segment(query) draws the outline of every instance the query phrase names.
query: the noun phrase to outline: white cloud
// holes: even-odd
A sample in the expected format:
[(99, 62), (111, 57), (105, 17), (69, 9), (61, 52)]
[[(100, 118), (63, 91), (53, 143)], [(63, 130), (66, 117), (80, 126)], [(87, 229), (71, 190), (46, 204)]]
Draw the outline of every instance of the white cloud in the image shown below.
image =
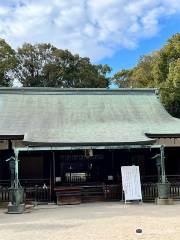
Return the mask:
[(0, 0), (0, 37), (4, 38), (15, 48), (22, 45), (25, 42), (49, 42), (60, 48), (68, 49), (74, 53), (78, 53), (83, 56), (88, 56), (97, 61), (105, 57), (111, 57), (119, 48), (135, 48), (141, 39), (151, 37), (157, 34), (160, 28), (160, 20), (167, 16), (180, 13), (180, 0), (10, 0)]

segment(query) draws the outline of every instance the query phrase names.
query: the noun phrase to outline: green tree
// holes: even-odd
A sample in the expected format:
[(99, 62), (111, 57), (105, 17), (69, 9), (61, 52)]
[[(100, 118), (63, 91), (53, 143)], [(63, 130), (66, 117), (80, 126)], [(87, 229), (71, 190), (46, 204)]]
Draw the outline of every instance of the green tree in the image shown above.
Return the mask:
[(118, 85), (120, 87), (131, 87), (133, 83), (132, 74), (133, 74), (133, 70), (129, 69), (130, 70), (126, 69), (128, 70), (124, 69), (122, 69), (122, 70), (118, 72), (114, 75), (112, 79), (114, 83)]
[(166, 44), (158, 51), (154, 59), (153, 69), (152, 71), (154, 79), (155, 84), (158, 85), (164, 84), (166, 81), (168, 77), (170, 66), (173, 62), (180, 58), (180, 34), (175, 34), (169, 39), (168, 40)]
[(54, 51), (55, 47), (50, 44), (37, 44), (33, 45), (28, 43), (25, 43), (22, 47), (18, 49), (17, 53), (18, 65), (16, 69), (15, 76), (24, 87), (46, 86), (46, 82), (44, 78), (44, 67), (48, 64), (54, 61), (54, 59), (52, 55), (53, 50)]
[(82, 88), (90, 88), (95, 87), (93, 88), (101, 87), (99, 88), (108, 87), (110, 83), (110, 79), (107, 75), (111, 72), (111, 68), (107, 65), (96, 65), (91, 63), (89, 58), (84, 57), (84, 59), (77, 54), (73, 55), (67, 50), (56, 49), (53, 53), (54, 58), (55, 56), (55, 61), (49, 64), (44, 67), (44, 78), (48, 86), (55, 86), (55, 87), (59, 86), (67, 88), (69, 87)]
[(137, 65), (133, 68), (128, 70), (124, 69), (115, 74), (113, 78), (115, 82), (116, 83), (121, 87), (152, 87), (154, 86), (154, 82), (153, 73), (152, 73), (155, 55), (157, 53), (152, 53), (154, 54), (141, 56), (139, 60)]
[(133, 84), (134, 82), (133, 86), (140, 87), (153, 87), (154, 85), (154, 80), (152, 71), (154, 63), (155, 53), (154, 54), (142, 56), (138, 62), (137, 66), (133, 69), (132, 74)]
[(0, 84), (1, 88), (3, 86), (7, 87), (12, 86), (13, 82), (13, 79), (12, 74), (17, 64), (17, 61), (15, 51), (11, 48), (9, 44), (6, 43), (4, 39), (0, 39)]
[(180, 117), (180, 33), (173, 35), (161, 49), (148, 55), (142, 56), (135, 67), (129, 70), (122, 70), (115, 74), (113, 78), (116, 83), (121, 87), (125, 86), (128, 87), (155, 87), (160, 89), (161, 100), (169, 112), (176, 117)]
[(161, 98), (167, 110), (175, 116), (180, 117), (180, 58), (172, 62), (171, 63), (169, 66), (169, 71), (168, 76), (166, 81), (161, 88)]
[(171, 37), (163, 47), (158, 51), (155, 60), (154, 58), (154, 63), (152, 73), (154, 77), (154, 81), (156, 88), (157, 86), (160, 90), (161, 100), (166, 108), (172, 115), (176, 117), (180, 117), (180, 34), (176, 34)]
[(107, 75), (111, 72), (111, 68), (107, 65), (96, 65), (91, 63), (89, 58), (82, 58), (77, 54), (73, 55), (70, 51), (66, 50), (59, 49), (49, 44), (38, 44), (32, 45), (27, 43), (22, 46), (23, 47), (18, 49), (17, 57), (19, 62), (18, 66), (16, 70), (16, 76), (22, 84), (23, 86), (56, 87), (75, 87), (79, 88), (90, 87), (108, 87), (110, 83), (110, 79)]

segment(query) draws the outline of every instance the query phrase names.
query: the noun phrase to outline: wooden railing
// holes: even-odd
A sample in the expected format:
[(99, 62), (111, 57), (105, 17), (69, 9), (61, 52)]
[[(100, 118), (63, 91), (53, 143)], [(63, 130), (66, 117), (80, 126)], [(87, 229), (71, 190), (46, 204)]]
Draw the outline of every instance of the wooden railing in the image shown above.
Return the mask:
[[(35, 185), (37, 186), (30, 187), (26, 187), (25, 186), (24, 191), (26, 202), (49, 202), (51, 201), (50, 190), (49, 186), (45, 187)], [(102, 188), (104, 189), (104, 199), (107, 200), (121, 200), (122, 198), (122, 188), (120, 184), (104, 184)], [(157, 196), (157, 187), (156, 183), (142, 183), (142, 191), (143, 201), (154, 201), (154, 200)], [(176, 200), (180, 200), (180, 182), (173, 182), (172, 184), (171, 182), (170, 193), (170, 197)], [(1, 187), (0, 190), (0, 202), (9, 202), (9, 188), (7, 187)]]
[(170, 194), (171, 198), (178, 200), (180, 200), (180, 182), (177, 183), (173, 182), (175, 183), (171, 183), (170, 192)]
[[(24, 188), (24, 192), (25, 196), (24, 197), (27, 203), (28, 202), (50, 202), (50, 191), (49, 187), (45, 188), (41, 187), (34, 186), (36, 187), (30, 187)], [(5, 187), (0, 189), (0, 202), (9, 202), (9, 188)]]
[[(141, 188), (142, 190), (142, 194), (143, 200), (147, 201), (151, 201), (155, 199), (157, 196), (157, 184), (155, 183), (142, 183)], [(179, 186), (180, 188), (180, 183)]]
[[(158, 195), (157, 188), (157, 184), (155, 183), (143, 183), (142, 186), (142, 191), (143, 199), (146, 200), (154, 200), (157, 196)], [(173, 182), (172, 184), (171, 182), (170, 191), (170, 197), (176, 200), (180, 200), (180, 182)]]
[[(24, 189), (24, 196), (27, 202), (50, 202), (50, 194), (49, 183), (49, 179), (20, 179), (20, 182)], [(9, 194), (10, 180), (0, 180), (0, 202), (9, 202)], [(46, 187), (47, 186), (49, 187)]]
[(48, 187), (34, 186), (36, 187), (27, 187), (23, 190), (25, 190), (25, 196), (26, 202), (50, 202), (50, 188)]
[(6, 187), (2, 187), (4, 188), (0, 188), (0, 202), (9, 202), (9, 189)]
[[(30, 187), (34, 187), (36, 185), (41, 186), (45, 185), (43, 184), (49, 185), (49, 181), (51, 180), (48, 179), (19, 179), (21, 185), (23, 186)], [(11, 185), (11, 181), (9, 180), (0, 180), (0, 188), (3, 187), (9, 187)]]

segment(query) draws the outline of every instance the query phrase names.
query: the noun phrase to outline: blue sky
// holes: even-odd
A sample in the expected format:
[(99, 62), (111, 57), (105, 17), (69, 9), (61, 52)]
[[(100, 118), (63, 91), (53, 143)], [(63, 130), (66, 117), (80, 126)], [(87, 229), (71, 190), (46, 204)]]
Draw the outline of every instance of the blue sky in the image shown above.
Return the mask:
[(151, 53), (153, 51), (159, 50), (173, 34), (180, 33), (180, 15), (176, 14), (178, 15), (171, 16), (170, 18), (165, 19), (161, 22), (159, 31), (156, 35), (152, 37), (147, 39), (141, 40), (136, 48), (132, 49), (121, 49), (115, 53), (113, 57), (109, 58), (102, 59), (100, 62), (103, 64), (108, 64), (113, 67), (113, 69), (112, 74), (116, 72), (121, 69), (126, 69), (134, 67), (138, 61), (139, 57), (143, 55)]
[(130, 68), (134, 66), (141, 55), (149, 53), (162, 47), (165, 42), (171, 35), (180, 31), (180, 0), (5, 0), (0, 0), (0, 37), (3, 38), (15, 49), (20, 46), (25, 42), (35, 43), (42, 42), (49, 42), (62, 49), (68, 49), (74, 53), (78, 53), (82, 56), (90, 57), (94, 63), (107, 63), (113, 68), (115, 72), (123, 68)]

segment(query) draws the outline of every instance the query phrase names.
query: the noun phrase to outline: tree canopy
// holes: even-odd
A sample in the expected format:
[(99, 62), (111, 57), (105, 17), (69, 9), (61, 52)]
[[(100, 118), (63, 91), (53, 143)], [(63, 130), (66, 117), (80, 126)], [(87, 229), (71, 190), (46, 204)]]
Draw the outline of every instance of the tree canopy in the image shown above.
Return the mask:
[(0, 39), (0, 86), (6, 86), (4, 87), (12, 86), (13, 82), (13, 80), (11, 76), (12, 75), (12, 71), (16, 68), (17, 64), (16, 56), (15, 51), (4, 41), (6, 40)]
[(131, 69), (124, 69), (116, 73), (113, 77), (113, 81), (120, 87), (154, 87), (160, 89), (160, 96), (162, 101), (169, 112), (176, 117), (180, 117), (180, 35), (179, 33), (172, 36), (162, 48), (158, 51), (152, 52), (151, 54), (142, 56), (135, 67)]
[(0, 39), (0, 86), (12, 86), (14, 80), (18, 80), (24, 87), (59, 87), (92, 88), (108, 88), (113, 81), (120, 87), (154, 87), (160, 89), (160, 96), (162, 101), (166, 108), (173, 116), (180, 117), (180, 34), (178, 33), (167, 40), (166, 44), (159, 50), (147, 55), (141, 56), (136, 66), (131, 69), (124, 69), (118, 72), (112, 78), (110, 75), (112, 69), (107, 65), (97, 64), (93, 64), (88, 57), (82, 57), (77, 54), (73, 54), (68, 50), (62, 50), (48, 43), (43, 43), (35, 44), (25, 43), (15, 51), (3, 39)]
[(13, 79), (17, 79), (24, 87), (56, 87), (95, 88), (105, 88), (109, 87), (110, 83), (110, 79), (108, 76), (112, 69), (107, 65), (96, 64), (92, 64), (89, 58), (85, 57), (81, 57), (77, 54), (73, 54), (69, 51), (60, 49), (48, 43), (33, 44), (27, 43), (23, 44), (22, 47), (18, 48), (17, 51), (13, 50), (4, 40), (0, 40), (0, 86), (12, 86)]

